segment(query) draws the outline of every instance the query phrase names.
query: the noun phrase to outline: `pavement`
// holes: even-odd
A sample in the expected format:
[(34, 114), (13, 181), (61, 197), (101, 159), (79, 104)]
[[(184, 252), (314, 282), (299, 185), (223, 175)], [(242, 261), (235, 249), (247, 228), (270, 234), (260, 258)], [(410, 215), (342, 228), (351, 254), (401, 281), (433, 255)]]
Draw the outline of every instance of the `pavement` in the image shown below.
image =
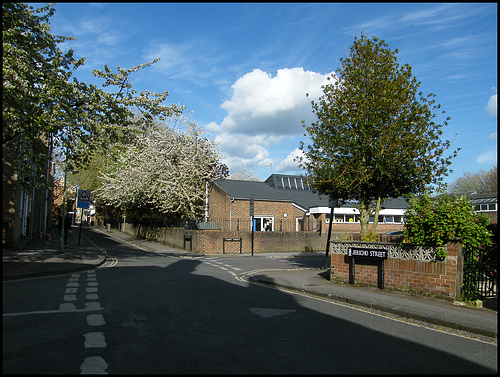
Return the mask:
[[(289, 270), (274, 270), (266, 271), (260, 270), (252, 274), (242, 274), (242, 278), (261, 284), (265, 284), (332, 300), (343, 304), (377, 312), (381, 312), (416, 323), (424, 322), (440, 329), (453, 329), (486, 338), (497, 343), (497, 307), (495, 298), (490, 307), (474, 307), (459, 302), (455, 302), (392, 290), (331, 282), (329, 278), (329, 271), (309, 268), (300, 268)], [(74, 226), (69, 234), (68, 241), (64, 248), (64, 252), (60, 251), (59, 231), (54, 230), (50, 241), (32, 240), (21, 249), (3, 248), (3, 282), (61, 274), (94, 269), (104, 264), (107, 260), (106, 255), (94, 244), (82, 235), (79, 242), (79, 228)], [(99, 230), (111, 236), (133, 244), (146, 250), (177, 257), (198, 257), (202, 255), (156, 243), (137, 239), (121, 232), (99, 228)], [(310, 257), (311, 253), (264, 253), (265, 256), (291, 256), (299, 258), (302, 254)], [(253, 257), (261, 257), (260, 253)]]

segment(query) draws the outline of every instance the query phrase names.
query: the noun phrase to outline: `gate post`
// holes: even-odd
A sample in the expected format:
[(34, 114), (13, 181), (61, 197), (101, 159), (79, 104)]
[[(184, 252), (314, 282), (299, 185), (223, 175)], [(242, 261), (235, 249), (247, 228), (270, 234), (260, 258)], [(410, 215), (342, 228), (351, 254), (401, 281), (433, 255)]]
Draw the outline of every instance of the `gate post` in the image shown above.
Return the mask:
[(456, 300), (458, 301), (462, 301), (463, 297), (463, 283), (464, 261), (464, 256), (463, 245), (460, 243), (458, 243), (457, 248), (457, 263), (456, 286)]

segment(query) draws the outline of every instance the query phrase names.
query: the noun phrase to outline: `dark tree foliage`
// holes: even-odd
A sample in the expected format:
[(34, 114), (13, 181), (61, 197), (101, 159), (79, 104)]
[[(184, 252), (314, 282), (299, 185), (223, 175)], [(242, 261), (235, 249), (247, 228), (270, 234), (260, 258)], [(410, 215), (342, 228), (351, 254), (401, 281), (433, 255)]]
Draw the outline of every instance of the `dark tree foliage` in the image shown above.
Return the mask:
[[(360, 38), (356, 37), (347, 58), (341, 58), (341, 68), (329, 77), (329, 83), (323, 86), (323, 94), (317, 102), (312, 101), (312, 108), (318, 119), (310, 125), (304, 125), (311, 141), (310, 145), (300, 144), (304, 155), (301, 159), (301, 165), (306, 168), (315, 190), (334, 199), (357, 201), (360, 212), (361, 234), (364, 239), (374, 239), (381, 200), (385, 198), (404, 196), (423, 192), (431, 186), (440, 187), (445, 176), (449, 175), (451, 160), (457, 155), (458, 149), (448, 156), (443, 155), (451, 143), (440, 138), (449, 118), (441, 118), (445, 111), (438, 115), (440, 105), (435, 103), (434, 94), (424, 95), (419, 89), (420, 84), (411, 72), (411, 67), (407, 64), (400, 66), (397, 61), (397, 49), (392, 51), (384, 41), (374, 37), (370, 39), (362, 33)], [(368, 229), (369, 218), (373, 214), (375, 221), (372, 228)]]

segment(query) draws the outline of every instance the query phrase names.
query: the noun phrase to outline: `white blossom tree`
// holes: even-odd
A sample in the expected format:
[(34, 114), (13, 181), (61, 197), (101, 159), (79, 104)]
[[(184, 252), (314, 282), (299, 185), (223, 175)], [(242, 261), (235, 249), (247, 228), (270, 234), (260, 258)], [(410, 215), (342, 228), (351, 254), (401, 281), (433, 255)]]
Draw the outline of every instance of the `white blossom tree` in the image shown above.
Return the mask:
[(187, 123), (185, 130), (181, 131), (163, 126), (155, 126), (148, 132), (138, 137), (132, 144), (128, 145), (116, 164), (112, 165), (108, 172), (101, 173), (103, 185), (95, 192), (97, 197), (107, 204), (128, 211), (136, 211), (140, 213), (169, 214), (176, 214), (182, 217), (194, 218), (203, 211), (205, 187), (206, 181), (220, 176), (220, 157), (217, 145), (214, 141), (206, 137), (201, 129), (193, 123)]

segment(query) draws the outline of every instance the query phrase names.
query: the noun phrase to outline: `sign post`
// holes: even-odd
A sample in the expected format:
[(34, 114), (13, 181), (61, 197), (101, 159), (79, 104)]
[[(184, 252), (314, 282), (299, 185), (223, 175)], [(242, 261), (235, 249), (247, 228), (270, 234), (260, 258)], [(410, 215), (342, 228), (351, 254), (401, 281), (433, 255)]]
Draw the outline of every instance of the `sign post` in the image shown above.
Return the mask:
[(78, 190), (77, 201), (77, 208), (81, 208), (80, 230), (79, 231), (78, 245), (80, 245), (81, 235), (83, 220), (83, 209), (88, 209), (90, 205), (90, 201), (91, 191), (89, 190)]
[(250, 199), (250, 207), (251, 227), (251, 254), (253, 257), (254, 253), (254, 194), (251, 194)]
[(324, 267), (325, 269), (329, 268), (327, 266), (331, 263), (328, 263), (329, 250), (332, 227), (332, 226), (334, 215), (334, 208), (339, 206), (338, 205), (338, 199), (334, 199), (330, 198), (329, 204), (330, 210), (330, 218), (329, 227), (326, 246), (324, 263)]

